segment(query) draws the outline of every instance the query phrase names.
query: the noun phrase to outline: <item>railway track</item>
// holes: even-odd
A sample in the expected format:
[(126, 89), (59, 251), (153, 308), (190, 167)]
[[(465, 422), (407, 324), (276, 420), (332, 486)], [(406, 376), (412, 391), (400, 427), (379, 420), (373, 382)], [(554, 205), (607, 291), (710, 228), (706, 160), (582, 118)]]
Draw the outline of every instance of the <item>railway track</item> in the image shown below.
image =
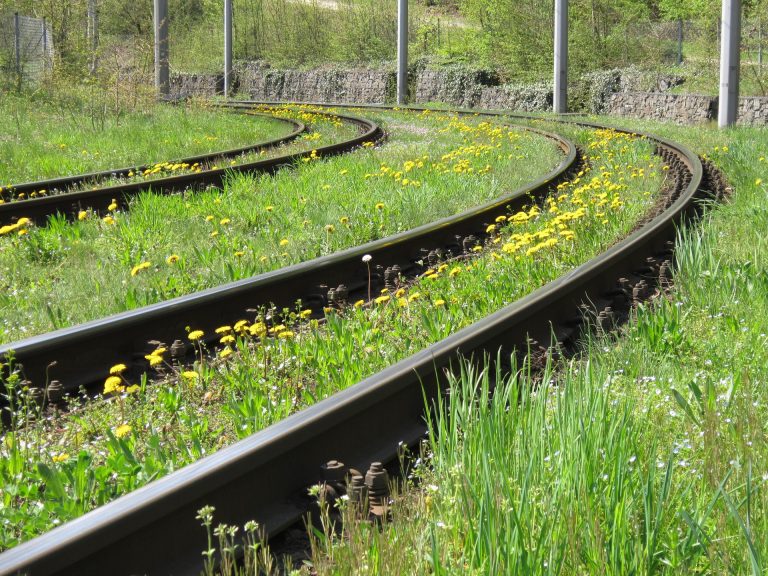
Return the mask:
[[(240, 525), (254, 517), (272, 534), (300, 519), (307, 506), (306, 487), (320, 480), (320, 465), (335, 458), (357, 467), (375, 460), (391, 461), (401, 443), (412, 444), (425, 434), (423, 400), (437, 398), (445, 383), (443, 373), (459, 356), (480, 357), (485, 353), (526, 349), (532, 340), (543, 346), (572, 340), (588, 321), (582, 305), (591, 303), (599, 324), (649, 286), (665, 272), (677, 225), (697, 210), (696, 198), (712, 186), (697, 156), (675, 142), (643, 135), (655, 143), (657, 153), (670, 167), (666, 207), (631, 235), (583, 265), (490, 316), (367, 379), (244, 440), (0, 555), (0, 574), (198, 574), (200, 567), (200, 551), (207, 547), (201, 529), (193, 522), (197, 509), (212, 504), (223, 522)], [(344, 281), (351, 295), (368, 287), (360, 257), (369, 253), (385, 267), (397, 263), (406, 273), (409, 263), (435, 248), (458, 250), (462, 238), (482, 230), (504, 207), (525, 201), (530, 193), (541, 194), (564, 178), (578, 159), (574, 145), (561, 138), (566, 158), (556, 170), (531, 186), (490, 205), (394, 237), (174, 301), (174, 305), (162, 304), (14, 344), (17, 356), (25, 363), (46, 362), (52, 350), (76, 357), (66, 376), (79, 384), (92, 378), (75, 370), (86, 357), (77, 351), (89, 337), (100, 355), (97, 379), (112, 360), (124, 361), (139, 348), (142, 355), (147, 322), (171, 323), (177, 306), (186, 307), (180, 317), (187, 319), (216, 305), (214, 325), (238, 315), (258, 299), (299, 294), (314, 310), (328, 302), (323, 290)], [(113, 355), (112, 344), (124, 346)]]
[[(414, 263), (436, 250), (461, 252), (464, 237), (482, 235), (489, 222), (512, 207), (516, 209), (530, 201), (530, 195), (542, 197), (579, 164), (576, 145), (555, 135), (533, 130), (554, 140), (564, 152), (563, 161), (549, 174), (531, 185), (461, 214), (440, 220), (397, 235), (254, 277), (86, 323), (0, 346), (0, 359), (12, 353), (16, 363), (23, 365), (24, 377), (35, 387), (43, 388), (51, 380), (59, 380), (65, 393), (75, 393), (82, 388), (96, 392), (102, 388), (105, 368), (123, 362), (141, 374), (147, 366), (146, 355), (157, 347), (148, 340), (164, 342), (181, 358), (195, 350), (186, 338), (186, 327), (192, 323), (209, 335), (210, 342), (216, 341), (215, 328), (227, 322), (233, 323), (247, 315), (247, 310), (271, 303), (278, 309), (292, 308), (297, 301), (319, 313), (328, 305), (328, 291), (345, 285), (350, 302), (368, 295), (368, 271), (360, 257), (369, 253), (381, 269), (373, 274), (374, 285), (383, 287), (385, 269), (398, 265), (403, 276), (415, 275), (421, 269)], [(370, 131), (357, 139), (370, 140)]]
[[(149, 190), (157, 194), (169, 194), (191, 188), (222, 185), (227, 173), (273, 173), (282, 167), (289, 166), (310, 155), (312, 151), (303, 151), (236, 165), (138, 182), (125, 183), (88, 190), (58, 193), (32, 199), (21, 200), (0, 204), (0, 224), (11, 224), (24, 217), (38, 222), (53, 214), (63, 214), (70, 218), (75, 217), (80, 210), (89, 209), (105, 212), (114, 201), (120, 207), (126, 207), (130, 198)], [(316, 148), (315, 152), (317, 157), (331, 156), (347, 152), (367, 141), (377, 141), (385, 135), (379, 126), (362, 118), (328, 112), (324, 114), (356, 126), (359, 132), (355, 137), (336, 143)], [(133, 168), (124, 168), (17, 185), (10, 187), (14, 194), (46, 190), (67, 190), (75, 186), (102, 181), (117, 176), (126, 176)], [(242, 148), (200, 156), (182, 159), (175, 162), (191, 164), (222, 158), (233, 158), (245, 153), (275, 148), (297, 138), (307, 129), (303, 123), (292, 119), (280, 119), (292, 125), (294, 129), (284, 137)]]

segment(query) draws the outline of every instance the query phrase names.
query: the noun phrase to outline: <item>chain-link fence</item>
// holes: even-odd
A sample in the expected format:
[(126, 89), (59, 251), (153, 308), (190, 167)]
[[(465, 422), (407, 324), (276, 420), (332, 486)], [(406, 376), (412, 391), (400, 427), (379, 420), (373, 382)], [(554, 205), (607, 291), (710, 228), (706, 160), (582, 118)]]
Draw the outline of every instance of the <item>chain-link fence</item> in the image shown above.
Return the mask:
[(51, 32), (44, 19), (23, 16), (16, 13), (0, 15), (0, 68), (5, 82), (12, 82), (18, 86), (38, 84), (51, 69), (53, 61), (53, 44)]

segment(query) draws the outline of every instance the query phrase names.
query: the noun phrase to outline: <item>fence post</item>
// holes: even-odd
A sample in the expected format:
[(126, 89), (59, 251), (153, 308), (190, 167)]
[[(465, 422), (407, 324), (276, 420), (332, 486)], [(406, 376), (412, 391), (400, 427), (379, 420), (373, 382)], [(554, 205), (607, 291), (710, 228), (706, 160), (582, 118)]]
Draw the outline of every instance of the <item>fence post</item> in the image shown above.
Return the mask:
[(22, 82), (21, 57), (20, 19), (18, 11), (14, 15), (14, 41), (15, 63), (15, 69), (17, 76), (17, 89), (21, 90)]
[(555, 12), (554, 17), (555, 21), (554, 42), (554, 79), (553, 102), (553, 112), (561, 114), (567, 112), (567, 89), (568, 67), (568, 0), (555, 0)]
[(678, 39), (677, 62), (678, 67), (682, 64), (683, 56), (683, 22), (682, 18), (678, 18)]
[(90, 74), (92, 75), (96, 73), (98, 66), (98, 52), (99, 42), (98, 19), (98, 13), (97, 0), (88, 0), (87, 14), (89, 37), (92, 51), (90, 67)]
[(233, 53), (232, 44), (232, 0), (225, 0), (224, 3), (224, 94), (225, 98), (230, 97), (232, 73), (232, 57)]
[(397, 105), (404, 105), (407, 99), (408, 85), (407, 78), (408, 56), (408, 0), (398, 0), (398, 32), (397, 55), (398, 62), (397, 81)]
[(170, 89), (169, 64), (168, 31), (168, 0), (154, 0), (154, 37), (155, 81), (156, 88), (160, 97), (168, 96)]
[(731, 126), (736, 123), (738, 110), (740, 63), (741, 14), (741, 0), (722, 0), (721, 52), (720, 65), (720, 81), (718, 123), (720, 128)]

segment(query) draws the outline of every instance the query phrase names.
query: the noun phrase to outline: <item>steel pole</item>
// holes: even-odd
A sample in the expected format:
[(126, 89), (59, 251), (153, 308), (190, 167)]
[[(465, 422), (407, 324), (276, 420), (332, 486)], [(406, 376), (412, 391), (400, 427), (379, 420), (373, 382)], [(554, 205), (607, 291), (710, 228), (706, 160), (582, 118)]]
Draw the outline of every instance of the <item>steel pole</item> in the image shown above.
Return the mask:
[(400, 106), (406, 104), (408, 88), (407, 76), (408, 58), (408, 0), (398, 0), (398, 39), (397, 50), (398, 54), (397, 89), (397, 102)]
[(159, 97), (168, 96), (170, 89), (169, 62), (168, 29), (168, 0), (154, 0), (154, 48), (155, 70), (155, 84)]
[(233, 53), (232, 42), (232, 29), (233, 25), (232, 18), (232, 0), (225, 0), (224, 3), (224, 94), (225, 98), (229, 97), (231, 92), (232, 68), (232, 57)]
[(553, 112), (561, 114), (567, 112), (567, 89), (568, 67), (568, 0), (555, 0), (555, 12), (554, 17), (555, 21), (554, 42), (554, 79), (553, 102)]
[(741, 27), (741, 0), (722, 0), (721, 36), (720, 83), (718, 125), (722, 128), (733, 125), (737, 120), (739, 88)]

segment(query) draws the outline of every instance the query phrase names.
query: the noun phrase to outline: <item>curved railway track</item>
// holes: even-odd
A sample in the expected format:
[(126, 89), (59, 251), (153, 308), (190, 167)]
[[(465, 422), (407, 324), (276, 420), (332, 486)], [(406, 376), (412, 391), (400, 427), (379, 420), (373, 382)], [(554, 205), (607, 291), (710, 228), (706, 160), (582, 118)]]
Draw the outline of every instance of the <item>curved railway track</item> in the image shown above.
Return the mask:
[(297, 300), (318, 313), (327, 305), (329, 288), (345, 285), (351, 302), (368, 294), (368, 271), (361, 261), (362, 254), (371, 254), (382, 270), (372, 276), (376, 285), (384, 286), (383, 271), (394, 264), (399, 265), (404, 276), (415, 275), (418, 270), (415, 262), (434, 250), (461, 252), (462, 238), (481, 235), (489, 223), (512, 207), (516, 209), (530, 200), (530, 195), (542, 197), (579, 164), (576, 145), (555, 135), (533, 130), (554, 140), (564, 152), (564, 159), (552, 172), (531, 185), (463, 213), (434, 222), (397, 235), (257, 276), (75, 326), (0, 346), (0, 358), (9, 356), (12, 350), (15, 361), (23, 365), (25, 378), (37, 387), (44, 387), (47, 381), (54, 379), (62, 383), (64, 392), (75, 393), (82, 387), (94, 391), (101, 390), (105, 368), (120, 362), (143, 372), (147, 365), (145, 355), (155, 348), (148, 340), (164, 342), (168, 345), (178, 340), (176, 350), (179, 357), (194, 350), (187, 340), (185, 327), (194, 321), (195, 328), (203, 330), (212, 341), (217, 339), (214, 329), (228, 322), (234, 322), (246, 316), (246, 310), (273, 303), (278, 309), (293, 307)]
[[(0, 555), (0, 575), (198, 574), (206, 537), (194, 521), (197, 509), (213, 504), (221, 521), (240, 525), (254, 517), (272, 534), (301, 518), (307, 508), (306, 487), (320, 480), (320, 465), (335, 458), (354, 466), (395, 457), (400, 443), (413, 444), (425, 433), (424, 400), (437, 398), (445, 384), (443, 373), (460, 355), (475, 357), (526, 348), (532, 338), (545, 346), (572, 338), (585, 323), (584, 302), (601, 312), (631, 300), (640, 286), (661, 274), (679, 223), (697, 210), (696, 200), (709, 187), (700, 159), (687, 149), (669, 140), (643, 135), (655, 143), (656, 151), (671, 167), (667, 207), (624, 240), (574, 270), (482, 320), (363, 381), (248, 438)], [(47, 362), (46, 346), (58, 340), (60, 353), (76, 355), (88, 330), (99, 344), (99, 379), (112, 359), (124, 361), (131, 350), (142, 349), (148, 321), (175, 314), (177, 307), (190, 306), (180, 316), (202, 313), (215, 303), (215, 323), (252, 305), (256, 294), (278, 297), (274, 287), (300, 296), (315, 309), (325, 303), (319, 282), (328, 287), (345, 281), (351, 293), (368, 284), (359, 260), (363, 253), (373, 253), (376, 263), (409, 263), (432, 246), (455, 249), (464, 235), (475, 234), (504, 207), (545, 189), (563, 178), (578, 156), (573, 145), (561, 139), (569, 154), (557, 170), (533, 185), (500, 202), (387, 239), (175, 301), (173, 305), (163, 304), (14, 344), (21, 359)], [(69, 377), (81, 381), (90, 378), (76, 373), (76, 362)], [(127, 348), (111, 353), (115, 337)], [(232, 296), (225, 307), (219, 298), (225, 291)]]
[[(226, 167), (144, 181), (120, 184), (95, 189), (61, 193), (38, 198), (8, 202), (0, 205), (0, 224), (10, 224), (23, 217), (39, 222), (48, 216), (59, 213), (71, 218), (77, 215), (80, 210), (87, 209), (106, 211), (114, 199), (119, 207), (125, 207), (130, 198), (148, 190), (158, 194), (168, 194), (184, 190), (191, 187), (212, 186), (222, 186), (227, 173), (273, 173), (282, 167), (291, 165), (301, 159), (310, 155), (312, 151), (303, 151)], [(331, 156), (347, 152), (367, 141), (377, 141), (385, 135), (379, 126), (362, 118), (346, 115), (324, 113), (329, 116), (358, 127), (359, 134), (352, 138), (336, 143), (316, 148), (317, 157)], [(12, 186), (13, 193), (30, 192), (43, 189), (47, 190), (64, 189), (83, 184), (111, 178), (115, 175), (127, 175), (131, 167), (57, 179), (41, 181)], [(229, 158), (245, 153), (274, 148), (295, 139), (306, 129), (303, 123), (289, 119), (281, 119), (293, 125), (295, 129), (285, 137), (243, 148), (183, 159), (179, 162), (191, 163), (211, 160), (224, 157)]]

